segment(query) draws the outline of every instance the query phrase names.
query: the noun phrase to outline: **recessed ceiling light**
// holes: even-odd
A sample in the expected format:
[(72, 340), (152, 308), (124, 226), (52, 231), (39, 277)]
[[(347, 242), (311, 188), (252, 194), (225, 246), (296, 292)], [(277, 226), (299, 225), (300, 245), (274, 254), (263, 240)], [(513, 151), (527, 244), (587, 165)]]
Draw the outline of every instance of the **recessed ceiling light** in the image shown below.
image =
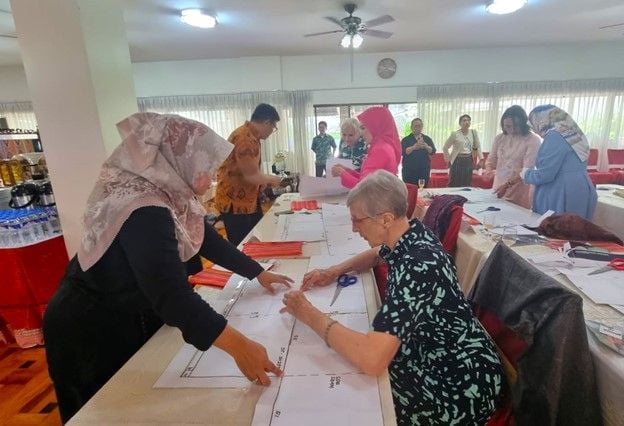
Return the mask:
[(217, 21), (216, 17), (211, 15), (207, 13), (201, 9), (186, 9), (181, 11), (181, 15), (180, 17), (183, 22), (189, 25), (201, 28), (212, 28), (217, 25)]
[(527, 4), (528, 0), (488, 0), (486, 6), (486, 10), (488, 13), (501, 15), (515, 12), (523, 7)]

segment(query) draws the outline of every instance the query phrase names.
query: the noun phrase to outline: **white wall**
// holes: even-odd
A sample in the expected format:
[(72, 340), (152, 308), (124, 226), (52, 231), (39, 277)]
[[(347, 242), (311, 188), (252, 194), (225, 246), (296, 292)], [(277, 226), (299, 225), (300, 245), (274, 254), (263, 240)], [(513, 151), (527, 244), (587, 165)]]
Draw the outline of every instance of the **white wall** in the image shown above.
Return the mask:
[(21, 65), (17, 66), (4, 66), (0, 67), (0, 102), (30, 101), (30, 97), (25, 74), (23, 67)]
[[(563, 80), (624, 77), (624, 43), (614, 42), (555, 46), (384, 53), (354, 55), (354, 74), (351, 82), (350, 59), (349, 54), (281, 57), (276, 56), (210, 60), (133, 63), (136, 94), (140, 97), (201, 94), (231, 93), (280, 90), (312, 90), (314, 104), (414, 101), (416, 85), (522, 81)], [(19, 75), (19, 67), (0, 67), (0, 101), (29, 100), (24, 78)], [(386, 81), (376, 76), (376, 64), (382, 57), (391, 57), (397, 61), (397, 74)]]
[[(594, 43), (545, 47), (533, 47), (385, 53), (377, 54), (355, 54), (353, 60), (353, 82), (351, 78), (349, 54), (208, 60), (200, 61), (137, 63), (133, 64), (137, 96), (160, 96), (184, 94), (231, 93), (250, 91), (289, 90), (312, 90), (314, 104), (414, 101), (416, 85), (522, 81), (563, 80), (624, 77), (624, 43)], [(397, 63), (397, 73), (392, 79), (384, 80), (376, 76), (376, 64), (383, 57), (392, 57)]]

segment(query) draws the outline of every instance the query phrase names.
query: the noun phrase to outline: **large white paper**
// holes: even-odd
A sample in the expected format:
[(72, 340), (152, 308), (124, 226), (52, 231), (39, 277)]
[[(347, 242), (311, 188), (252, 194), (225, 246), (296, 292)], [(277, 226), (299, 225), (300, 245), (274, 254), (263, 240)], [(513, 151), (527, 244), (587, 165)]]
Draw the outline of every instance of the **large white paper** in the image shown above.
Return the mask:
[(354, 169), (355, 169), (351, 159), (332, 158), (328, 158), (326, 162), (326, 174), (331, 177), (331, 170), (334, 165), (341, 165), (347, 168)]
[(335, 293), (337, 284), (332, 284), (322, 287), (314, 287), (305, 292), (307, 298), (316, 308), (325, 313), (359, 313), (366, 312), (366, 303), (362, 283), (361, 275), (356, 275), (357, 279), (356, 283), (342, 289), (334, 304), (330, 306), (331, 301)]
[(340, 254), (338, 255), (314, 255), (310, 256), (308, 270), (317, 269), (325, 269), (343, 262), (353, 256), (346, 254)]
[[(559, 271), (563, 274), (579, 289), (596, 304), (603, 304), (624, 305), (624, 272), (613, 270), (599, 274), (588, 275), (597, 268), (575, 268), (571, 270), (560, 268)], [(603, 266), (606, 262), (601, 262)]]
[(303, 198), (309, 198), (327, 196), (345, 194), (350, 190), (342, 185), (340, 177), (329, 177), (323, 178), (307, 176), (300, 176), (299, 187), (300, 196)]
[(285, 376), (280, 380), (275, 380), (268, 389), (263, 392), (257, 404), (252, 423), (253, 426), (273, 425), (296, 426), (340, 425), (377, 426), (383, 424), (383, 418), (381, 408), (381, 400), (375, 378), (361, 374), (321, 374), (312, 376)]
[[(501, 200), (484, 203), (464, 204), (464, 211), (470, 216), (482, 222), (483, 222), (486, 214), (494, 216), (495, 221), (494, 226), (498, 227), (514, 225), (533, 224), (539, 218), (538, 214), (517, 205)], [(493, 207), (499, 209), (496, 211), (487, 211), (488, 207)]]
[[(204, 352), (198, 350), (191, 345), (185, 344), (155, 384), (155, 388), (165, 387), (182, 388), (188, 387), (195, 388), (199, 387), (210, 388), (237, 387), (248, 387), (251, 383), (240, 371), (230, 355), (214, 346)], [(228, 323), (249, 338), (262, 344), (266, 347), (270, 359), (275, 361), (279, 368), (283, 367), (285, 356), (294, 322), (294, 318), (289, 315), (273, 315), (260, 318), (256, 316), (244, 317), (229, 317)]]
[(321, 213), (296, 213), (289, 215), (280, 215), (278, 221), (274, 236), (273, 241), (321, 241), (325, 240), (325, 233)]
[(351, 225), (350, 210), (343, 204), (338, 204), (322, 203), (322, 212), (323, 222), (325, 226), (343, 226), (348, 227), (349, 231), (351, 230)]
[[(362, 373), (359, 369), (324, 343), (322, 339), (309, 326), (297, 321), (294, 327), (288, 353), (288, 357), (285, 369), (289, 375), (314, 375), (320, 372), (337, 374)], [(365, 334), (370, 330), (370, 324), (366, 313), (358, 314), (337, 314), (330, 316), (346, 327)]]

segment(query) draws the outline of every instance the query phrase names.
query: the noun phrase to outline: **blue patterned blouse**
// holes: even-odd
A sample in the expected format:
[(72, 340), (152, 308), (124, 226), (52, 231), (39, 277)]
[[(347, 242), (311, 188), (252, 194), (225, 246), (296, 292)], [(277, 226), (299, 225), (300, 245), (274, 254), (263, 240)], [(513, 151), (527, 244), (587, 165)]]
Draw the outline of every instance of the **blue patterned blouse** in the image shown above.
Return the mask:
[(401, 345), (389, 367), (389, 371), (397, 420), (399, 425), (454, 425), (483, 424), (494, 411), (502, 380), (502, 368), (495, 347), (474, 316), (470, 307), (460, 290), (453, 261), (442, 247), (437, 237), (415, 219), (393, 250), (383, 245), (380, 254), (389, 265), (388, 287), (385, 301), (373, 322), (373, 330), (391, 334), (399, 338)]

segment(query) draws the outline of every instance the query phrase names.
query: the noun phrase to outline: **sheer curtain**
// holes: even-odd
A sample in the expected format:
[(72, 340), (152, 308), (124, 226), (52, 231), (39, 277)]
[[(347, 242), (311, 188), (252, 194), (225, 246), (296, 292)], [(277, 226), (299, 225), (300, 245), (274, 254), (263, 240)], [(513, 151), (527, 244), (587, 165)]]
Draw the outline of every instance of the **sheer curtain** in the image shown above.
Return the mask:
[(472, 116), (472, 127), (478, 131), (481, 140), (483, 151), (488, 151), (496, 134), (500, 133), (500, 118), (505, 109), (514, 104), (522, 106), (528, 113), (536, 106), (549, 103), (559, 106), (571, 115), (587, 135), (590, 145), (599, 150), (598, 170), (606, 170), (608, 166), (606, 152), (607, 148), (624, 147), (624, 79), (604, 79), (600, 80), (587, 80), (540, 82), (525, 82), (432, 86), (419, 87), (417, 92), (418, 102), (418, 113), (425, 123), (425, 132), (432, 137), (438, 147), (442, 146), (452, 131), (458, 129), (458, 117), (464, 113)]
[(281, 118), (277, 131), (262, 143), (263, 168), (265, 173), (270, 173), (275, 154), (280, 151), (286, 153), (287, 170), (308, 174), (312, 173), (312, 161), (308, 151), (314, 128), (314, 115), (310, 92), (301, 91), (288, 92), (283, 91), (215, 95), (179, 96), (139, 98), (138, 102), (140, 111), (150, 111), (162, 113), (173, 113), (205, 123), (219, 134), (226, 138), (238, 127), (251, 117), (252, 112), (259, 103), (268, 103), (276, 108)]
[(31, 102), (11, 102), (9, 103), (0, 103), (0, 117), (6, 118), (9, 129), (37, 130), (37, 122)]

